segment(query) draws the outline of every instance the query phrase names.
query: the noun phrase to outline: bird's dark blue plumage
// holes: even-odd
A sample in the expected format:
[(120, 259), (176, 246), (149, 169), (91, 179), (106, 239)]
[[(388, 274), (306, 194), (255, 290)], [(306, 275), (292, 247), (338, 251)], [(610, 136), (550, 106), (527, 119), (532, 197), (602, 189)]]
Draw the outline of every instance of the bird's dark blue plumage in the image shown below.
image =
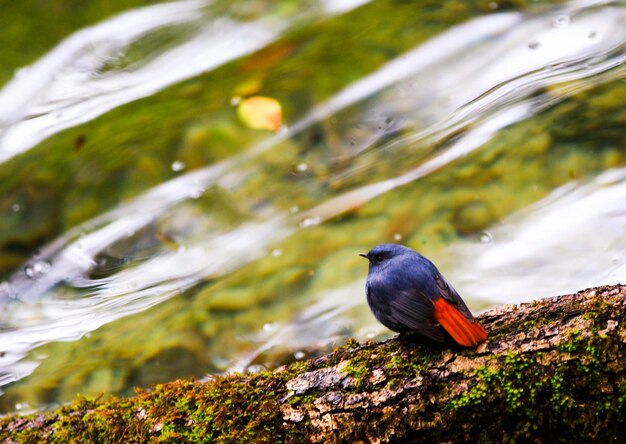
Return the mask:
[(362, 256), (367, 258), (370, 264), (366, 287), (366, 295), (367, 301), (375, 317), (384, 325), (390, 329), (402, 333), (418, 333), (438, 342), (445, 342), (444, 329), (459, 345), (474, 346), (488, 337), (486, 331), (477, 323), (461, 297), (439, 272), (435, 265), (426, 258), (415, 251), (398, 244), (381, 244)]

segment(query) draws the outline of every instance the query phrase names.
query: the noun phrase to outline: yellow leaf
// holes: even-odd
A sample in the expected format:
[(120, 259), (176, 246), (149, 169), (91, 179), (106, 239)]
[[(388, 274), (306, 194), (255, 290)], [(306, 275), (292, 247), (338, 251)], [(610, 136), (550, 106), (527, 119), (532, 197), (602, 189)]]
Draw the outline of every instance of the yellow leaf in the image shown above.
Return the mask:
[(273, 131), (277, 131), (282, 124), (282, 109), (280, 103), (273, 98), (260, 96), (252, 96), (241, 101), (237, 108), (237, 114), (242, 122), (251, 128), (256, 129), (265, 129)]

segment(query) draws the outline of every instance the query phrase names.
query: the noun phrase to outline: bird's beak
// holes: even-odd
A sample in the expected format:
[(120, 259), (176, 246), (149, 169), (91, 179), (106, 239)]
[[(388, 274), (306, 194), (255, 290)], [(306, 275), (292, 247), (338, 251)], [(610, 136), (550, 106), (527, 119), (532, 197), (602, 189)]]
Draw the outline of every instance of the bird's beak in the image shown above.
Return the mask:
[(369, 260), (368, 254), (362, 253), (360, 253), (359, 256), (363, 257)]

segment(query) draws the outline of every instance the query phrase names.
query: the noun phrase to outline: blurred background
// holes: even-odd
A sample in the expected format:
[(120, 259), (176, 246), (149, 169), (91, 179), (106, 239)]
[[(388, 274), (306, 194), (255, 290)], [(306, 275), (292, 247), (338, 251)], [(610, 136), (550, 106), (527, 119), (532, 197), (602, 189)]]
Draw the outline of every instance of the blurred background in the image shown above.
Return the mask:
[(361, 341), (392, 335), (372, 318), (363, 295), (368, 263), (357, 255), (383, 242), (400, 242), (430, 257), (475, 311), (626, 280), (626, 3), (606, 1), (497, 1), (305, 0), (61, 1), (51, 4), (28, 0), (2, 3), (0, 18), (0, 375), (0, 412), (31, 411), (65, 403), (77, 395), (132, 394), (134, 388), (174, 379), (268, 368), (321, 354), (352, 336)]

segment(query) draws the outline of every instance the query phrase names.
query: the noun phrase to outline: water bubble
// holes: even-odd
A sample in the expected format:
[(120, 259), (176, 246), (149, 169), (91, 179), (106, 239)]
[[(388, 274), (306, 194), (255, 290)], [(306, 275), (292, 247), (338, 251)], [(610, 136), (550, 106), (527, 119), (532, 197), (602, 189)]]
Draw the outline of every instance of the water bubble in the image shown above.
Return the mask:
[(20, 209), (20, 205), (17, 203), (16, 203), (12, 205), (12, 211), (14, 212), (18, 212)]
[(396, 233), (395, 235), (394, 233), (393, 239), (396, 241), (400, 241), (402, 239), (402, 235), (400, 233)]
[(295, 205), (291, 207), (290, 208), (289, 210), (291, 214), (294, 214), (300, 211), (299, 206)]
[(566, 27), (570, 24), (571, 20), (570, 16), (566, 15), (559, 15), (552, 20), (552, 24), (554, 27), (561, 28)]
[(274, 330), (275, 326), (275, 324), (273, 323), (265, 323), (263, 326), (263, 331), (268, 332)]
[(51, 263), (46, 261), (38, 261), (26, 266), (24, 269), (25, 274), (30, 278), (34, 278), (45, 274), (49, 272), (51, 268)]
[(242, 99), (240, 98), (242, 97), (237, 96), (233, 97), (232, 97), (230, 101), (231, 106), (238, 106)]
[(306, 162), (301, 162), (296, 165), (296, 171), (300, 172), (304, 172), (308, 170), (309, 168), (308, 164), (304, 163)]
[(528, 46), (529, 49), (534, 50), (540, 47), (540, 43), (536, 41), (533, 41), (529, 43)]
[(302, 360), (306, 355), (303, 351), (298, 351), (294, 353), (294, 358), (298, 360)]
[(310, 216), (306, 217), (300, 221), (300, 227), (302, 228), (306, 228), (316, 226), (320, 223), (321, 220), (319, 216), (313, 215), (314, 216)]
[(175, 172), (177, 172), (182, 171), (185, 167), (186, 166), (184, 162), (180, 161), (174, 161), (171, 165), (171, 169)]
[(493, 239), (493, 238), (492, 234), (488, 231), (484, 231), (480, 233), (479, 237), (479, 241), (482, 243), (490, 243)]
[(283, 253), (284, 252), (280, 249), (275, 249), (271, 251), (271, 255), (274, 257), (278, 257), (282, 255)]
[(30, 405), (26, 402), (19, 402), (15, 404), (15, 410), (18, 411), (30, 410)]

